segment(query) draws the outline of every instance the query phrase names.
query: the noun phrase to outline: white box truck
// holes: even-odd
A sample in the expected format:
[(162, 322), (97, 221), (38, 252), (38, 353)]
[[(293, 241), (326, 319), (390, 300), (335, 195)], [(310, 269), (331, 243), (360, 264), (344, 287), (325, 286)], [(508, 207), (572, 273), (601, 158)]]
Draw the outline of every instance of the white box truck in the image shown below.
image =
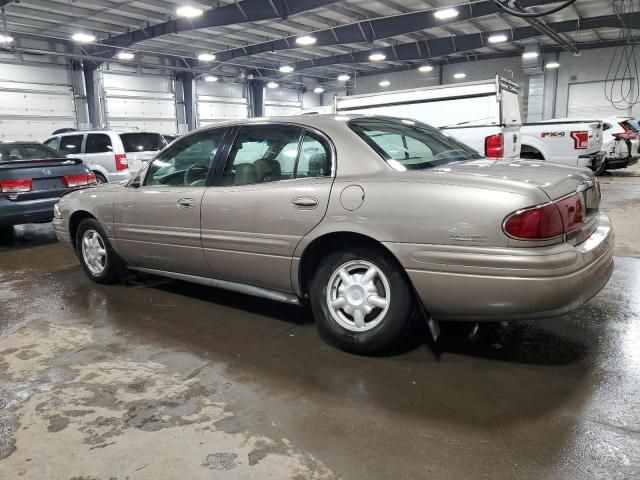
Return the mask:
[(517, 83), (498, 76), (489, 80), (371, 94), (335, 97), (333, 105), (303, 110), (301, 114), (322, 114), (326, 113), (345, 114), (353, 113), (391, 116), (417, 120), (443, 130), (478, 151), (491, 158), (515, 158), (519, 156), (521, 147), (520, 128), (522, 124)]

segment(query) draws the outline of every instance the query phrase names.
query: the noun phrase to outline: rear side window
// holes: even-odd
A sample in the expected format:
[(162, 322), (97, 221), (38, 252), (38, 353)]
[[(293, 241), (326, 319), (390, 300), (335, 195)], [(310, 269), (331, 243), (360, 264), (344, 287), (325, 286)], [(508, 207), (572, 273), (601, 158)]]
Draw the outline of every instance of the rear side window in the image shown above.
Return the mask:
[(55, 150), (57, 149), (58, 141), (58, 137), (54, 137), (49, 139), (44, 142), (44, 145)]
[(68, 136), (64, 136), (60, 138), (60, 145), (58, 149), (62, 154), (68, 155), (79, 154), (81, 151), (82, 143), (83, 139), (83, 135), (72, 135)]
[(109, 136), (105, 134), (88, 134), (85, 147), (85, 153), (89, 154), (92, 153), (104, 153), (113, 152), (112, 142)]
[(120, 134), (124, 147), (126, 153), (154, 151), (158, 151), (164, 148), (167, 144), (167, 143), (162, 135), (153, 133), (128, 133), (124, 134)]
[(321, 177), (331, 175), (331, 170), (330, 159), (331, 161), (330, 151), (323, 139), (314, 133), (307, 131), (304, 137), (298, 161), (296, 172), (296, 178)]

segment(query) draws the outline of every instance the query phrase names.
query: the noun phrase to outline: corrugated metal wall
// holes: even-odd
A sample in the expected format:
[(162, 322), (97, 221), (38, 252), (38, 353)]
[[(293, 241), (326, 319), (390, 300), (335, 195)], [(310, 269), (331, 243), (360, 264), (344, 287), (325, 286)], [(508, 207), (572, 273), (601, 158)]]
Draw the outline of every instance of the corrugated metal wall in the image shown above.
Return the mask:
[(178, 125), (174, 81), (172, 76), (132, 74), (103, 71), (101, 75), (103, 105), (108, 128), (121, 129), (134, 129), (171, 134), (178, 132)]
[(69, 70), (63, 66), (53, 65), (38, 65), (7, 63), (0, 63), (0, 140), (29, 140), (42, 141), (58, 128), (77, 128), (76, 112), (70, 74)]

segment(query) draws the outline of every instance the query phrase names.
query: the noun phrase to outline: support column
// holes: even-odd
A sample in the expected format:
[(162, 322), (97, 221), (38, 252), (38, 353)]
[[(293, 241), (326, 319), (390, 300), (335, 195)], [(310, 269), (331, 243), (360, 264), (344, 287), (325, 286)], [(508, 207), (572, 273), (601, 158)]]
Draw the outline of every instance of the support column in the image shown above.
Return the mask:
[(193, 72), (183, 72), (179, 75), (180, 79), (182, 100), (184, 107), (185, 122), (189, 132), (197, 128), (198, 128), (197, 110), (196, 101), (197, 97), (196, 76)]
[(265, 90), (264, 81), (257, 79), (252, 79), (248, 81), (249, 116), (252, 118), (264, 116)]
[(93, 66), (85, 64), (83, 68), (84, 72), (84, 76), (86, 99), (89, 116), (89, 121), (92, 128), (102, 128), (106, 125), (103, 124), (102, 113), (100, 98), (100, 94), (99, 73)]

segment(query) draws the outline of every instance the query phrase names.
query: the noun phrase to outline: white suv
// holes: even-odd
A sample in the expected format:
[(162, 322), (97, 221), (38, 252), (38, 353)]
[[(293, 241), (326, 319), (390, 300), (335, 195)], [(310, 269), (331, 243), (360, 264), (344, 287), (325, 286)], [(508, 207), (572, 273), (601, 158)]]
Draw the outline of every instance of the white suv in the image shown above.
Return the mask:
[(148, 132), (118, 132), (111, 130), (97, 130), (93, 131), (72, 131), (54, 135), (47, 139), (44, 144), (70, 157), (79, 158), (95, 173), (98, 183), (118, 182), (129, 179), (131, 175), (137, 171), (160, 150), (164, 148), (168, 143), (163, 134)]

